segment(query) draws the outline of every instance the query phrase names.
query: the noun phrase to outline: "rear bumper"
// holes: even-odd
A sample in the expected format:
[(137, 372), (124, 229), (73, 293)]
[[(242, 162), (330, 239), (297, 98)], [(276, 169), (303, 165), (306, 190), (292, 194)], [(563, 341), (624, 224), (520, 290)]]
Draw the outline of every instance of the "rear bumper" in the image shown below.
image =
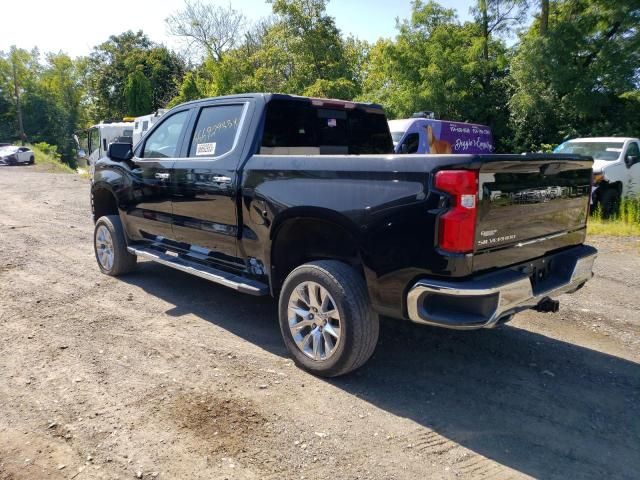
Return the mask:
[[(407, 295), (407, 308), (409, 317), (413, 322), (455, 329), (468, 329), (489, 328), (495, 326), (500, 320), (520, 311), (538, 306), (544, 301), (564, 293), (571, 293), (584, 285), (593, 275), (592, 271), (597, 252), (593, 247), (582, 245), (564, 251), (459, 282), (421, 279), (412, 286)], [(533, 280), (540, 272), (544, 272), (544, 278)]]

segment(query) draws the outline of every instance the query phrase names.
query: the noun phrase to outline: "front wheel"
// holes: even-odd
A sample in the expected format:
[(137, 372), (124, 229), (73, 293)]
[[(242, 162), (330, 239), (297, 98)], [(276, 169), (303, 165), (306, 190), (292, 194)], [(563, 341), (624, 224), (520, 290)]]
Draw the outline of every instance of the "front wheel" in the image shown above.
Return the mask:
[(131, 271), (135, 268), (137, 257), (128, 252), (126, 243), (126, 239), (124, 229), (118, 215), (107, 215), (99, 218), (95, 224), (94, 237), (94, 247), (96, 259), (100, 270), (107, 275), (114, 276), (122, 275)]
[(620, 196), (616, 190), (612, 188), (607, 188), (600, 196), (599, 201), (601, 212), (603, 218), (607, 219), (618, 214), (619, 209), (620, 205)]
[(371, 357), (377, 343), (379, 331), (378, 317), (371, 309), (366, 285), (362, 276), (350, 266), (338, 261), (326, 260), (307, 263), (294, 269), (285, 280), (280, 296), (279, 313), (281, 331), (285, 344), (299, 367), (319, 376), (332, 377), (347, 373), (360, 367)]

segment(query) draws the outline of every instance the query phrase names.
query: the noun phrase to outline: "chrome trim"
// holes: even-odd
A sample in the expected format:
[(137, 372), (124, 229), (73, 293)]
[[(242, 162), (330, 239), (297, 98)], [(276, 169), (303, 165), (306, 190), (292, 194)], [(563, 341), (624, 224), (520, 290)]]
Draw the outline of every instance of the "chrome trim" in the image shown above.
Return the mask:
[[(407, 294), (407, 309), (410, 320), (418, 323), (454, 329), (465, 330), (494, 327), (501, 318), (525, 309), (534, 308), (546, 299), (565, 293), (573, 291), (592, 278), (593, 274), (593, 264), (598, 254), (593, 253), (577, 258), (572, 268), (569, 281), (556, 285), (542, 292), (535, 293), (529, 275), (525, 273), (507, 269), (510, 279), (498, 284), (492, 284), (482, 288), (473, 286), (478, 283), (474, 280), (457, 283), (425, 279), (417, 281)], [(424, 295), (431, 293), (455, 297), (489, 297), (498, 295), (496, 306), (490, 314), (478, 322), (468, 323), (461, 322), (455, 318), (456, 313), (452, 312), (451, 317), (444, 320), (431, 318), (422, 305)]]
[(545, 241), (561, 237), (568, 234), (570, 232), (564, 231), (566, 232), (561, 232), (559, 233), (546, 236), (537, 238), (527, 241), (520, 242), (514, 245), (514, 246), (519, 248), (533, 244), (539, 243)]
[(269, 289), (267, 285), (258, 281), (246, 278), (211, 267), (194, 263), (179, 257), (179, 253), (168, 250), (161, 252), (154, 249), (136, 245), (127, 247), (129, 253), (184, 272), (239, 291), (245, 293), (257, 296), (268, 295)]

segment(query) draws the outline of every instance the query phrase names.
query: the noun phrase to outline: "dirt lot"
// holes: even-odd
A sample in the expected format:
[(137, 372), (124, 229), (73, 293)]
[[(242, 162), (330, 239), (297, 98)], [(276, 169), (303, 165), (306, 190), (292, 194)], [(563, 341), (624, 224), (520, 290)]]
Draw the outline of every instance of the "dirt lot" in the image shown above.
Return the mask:
[(144, 261), (136, 273), (118, 280), (99, 274), (93, 255), (87, 181), (72, 175), (40, 173), (30, 167), (0, 168), (0, 480), (49, 478), (272, 479), (565, 478), (638, 478), (640, 460), (640, 240), (590, 239), (601, 250), (596, 279), (574, 296), (564, 297), (560, 314), (523, 313), (509, 325), (489, 331), (456, 332), (385, 321), (375, 356), (362, 370), (328, 382), (301, 372), (289, 361), (279, 336), (275, 301), (244, 296), (202, 280)]

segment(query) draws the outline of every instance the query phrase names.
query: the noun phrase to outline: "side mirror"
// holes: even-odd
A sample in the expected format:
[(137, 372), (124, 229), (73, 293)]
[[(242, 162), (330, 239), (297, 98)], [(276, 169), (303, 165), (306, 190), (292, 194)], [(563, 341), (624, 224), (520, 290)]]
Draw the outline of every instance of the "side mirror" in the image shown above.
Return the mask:
[(109, 144), (107, 155), (111, 160), (116, 161), (125, 161), (130, 160), (133, 156), (132, 147), (132, 143), (122, 143), (117, 142)]
[(409, 153), (408, 152), (408, 145), (405, 143), (403, 143), (400, 148), (400, 153), (405, 154)]

